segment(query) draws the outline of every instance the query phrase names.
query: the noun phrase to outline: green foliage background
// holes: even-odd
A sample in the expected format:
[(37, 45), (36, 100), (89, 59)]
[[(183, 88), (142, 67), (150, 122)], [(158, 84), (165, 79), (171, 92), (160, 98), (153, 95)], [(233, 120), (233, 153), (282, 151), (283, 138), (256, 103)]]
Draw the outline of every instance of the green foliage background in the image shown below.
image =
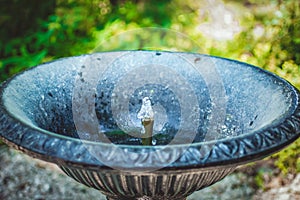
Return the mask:
[[(266, 1), (262, 0), (227, 0), (223, 1), (238, 17), (242, 30), (230, 40), (222, 41), (203, 35), (197, 28), (201, 23), (210, 22), (207, 13), (201, 13), (201, 8), (209, 5), (208, 1), (202, 0), (172, 0), (159, 1), (133, 0), (129, 1), (119, 0), (51, 0), (44, 1), (34, 0), (0, 0), (0, 81), (4, 81), (12, 75), (29, 67), (61, 57), (78, 55), (98, 51), (103, 51), (121, 49), (161, 49), (187, 51), (193, 51), (235, 59), (253, 64), (274, 72), (288, 80), (294, 85), (300, 89), (300, 1), (290, 0), (283, 1), (279, 0)], [(285, 150), (273, 156), (276, 160), (276, 166), (280, 168), (283, 173), (295, 173), (300, 171), (300, 141), (298, 140)], [(140, 32), (136, 35), (127, 37), (125, 31), (136, 30), (143, 27), (157, 27), (163, 30), (156, 34), (151, 28), (147, 28), (148, 32)], [(187, 35), (195, 43), (187, 43), (174, 40), (173, 36), (179, 32)], [(253, 33), (256, 28), (261, 28), (265, 31), (258, 36)], [(172, 29), (171, 34), (167, 30)], [(183, 34), (181, 39), (185, 39)]]

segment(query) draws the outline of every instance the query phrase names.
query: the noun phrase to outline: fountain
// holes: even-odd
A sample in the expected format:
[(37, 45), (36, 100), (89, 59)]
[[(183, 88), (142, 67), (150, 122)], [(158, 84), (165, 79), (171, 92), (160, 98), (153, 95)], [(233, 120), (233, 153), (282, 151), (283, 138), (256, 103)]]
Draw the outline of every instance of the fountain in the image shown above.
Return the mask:
[(261, 159), (280, 150), (297, 139), (300, 134), (300, 110), (298, 90), (281, 78), (262, 69), (240, 62), (217, 57), (191, 53), (147, 51), (118, 51), (97, 53), (61, 59), (29, 69), (2, 83), (0, 91), (0, 137), (7, 144), (33, 157), (57, 164), (66, 174), (81, 183), (99, 190), (110, 199), (165, 199), (185, 199), (189, 195), (222, 179), (240, 165)]

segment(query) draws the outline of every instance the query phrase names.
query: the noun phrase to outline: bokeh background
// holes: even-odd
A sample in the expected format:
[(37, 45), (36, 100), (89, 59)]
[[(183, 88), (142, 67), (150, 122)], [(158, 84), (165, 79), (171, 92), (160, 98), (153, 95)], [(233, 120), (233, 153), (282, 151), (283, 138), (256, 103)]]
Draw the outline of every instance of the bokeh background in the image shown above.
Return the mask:
[[(0, 81), (2, 82), (13, 75), (30, 67), (62, 57), (84, 54), (99, 51), (134, 49), (152, 49), (182, 51), (189, 51), (225, 57), (249, 63), (271, 71), (286, 79), (300, 89), (300, 1), (294, 0), (187, 0), (150, 0), (133, 0), (129, 1), (121, 0), (49, 0), (45, 1), (35, 0), (0, 0)], [(252, 164), (238, 171), (253, 176), (253, 188), (265, 191), (273, 187), (271, 183), (275, 176), (280, 186), (290, 183), (300, 172), (300, 139), (286, 149), (257, 164)], [(182, 40), (174, 40), (173, 35), (181, 35)]]

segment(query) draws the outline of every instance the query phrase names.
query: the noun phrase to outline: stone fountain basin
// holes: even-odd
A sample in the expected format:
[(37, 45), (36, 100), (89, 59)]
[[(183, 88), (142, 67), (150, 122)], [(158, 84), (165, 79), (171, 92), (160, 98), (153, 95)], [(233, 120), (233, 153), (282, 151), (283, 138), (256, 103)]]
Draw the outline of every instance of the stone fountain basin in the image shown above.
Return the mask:
[[(120, 52), (108, 52), (61, 59), (32, 68), (17, 75), (3, 83), (0, 90), (0, 137), (7, 144), (32, 156), (59, 165), (67, 175), (88, 186), (93, 187), (106, 194), (109, 199), (134, 199), (150, 197), (154, 199), (183, 199), (195, 191), (208, 186), (222, 179), (239, 165), (261, 159), (280, 150), (298, 138), (300, 133), (299, 92), (285, 80), (265, 70), (240, 62), (212, 56), (188, 53), (144, 51), (122, 51)], [(131, 120), (129, 126), (125, 121), (136, 114), (141, 104), (140, 98), (144, 95), (150, 95), (149, 90), (158, 95), (152, 97), (153, 106), (165, 111), (159, 117), (164, 123), (158, 123), (154, 137), (156, 145), (150, 146), (141, 145), (139, 136), (125, 133), (132, 131), (137, 133), (140, 127), (130, 127), (138, 124), (135, 118)], [(125, 97), (129, 104), (114, 110), (114, 106)], [(119, 92), (120, 98), (112, 102), (117, 91), (125, 91), (129, 87), (130, 95)], [(162, 79), (149, 78), (152, 74), (162, 76)], [(164, 73), (170, 69), (169, 74), (160, 73), (161, 68)], [(91, 105), (92, 111), (86, 106), (81, 105)], [(131, 84), (135, 79), (138, 84)], [(87, 100), (83, 97), (92, 97)]]

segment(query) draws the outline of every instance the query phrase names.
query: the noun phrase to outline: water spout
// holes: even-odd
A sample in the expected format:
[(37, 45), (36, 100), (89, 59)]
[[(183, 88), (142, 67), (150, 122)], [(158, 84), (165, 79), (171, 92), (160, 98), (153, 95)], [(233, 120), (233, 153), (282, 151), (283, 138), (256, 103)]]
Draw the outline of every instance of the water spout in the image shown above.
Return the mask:
[(144, 97), (142, 101), (142, 105), (140, 110), (138, 113), (137, 118), (140, 119), (143, 126), (142, 129), (141, 134), (143, 134), (142, 141), (143, 145), (152, 145), (153, 128), (154, 122), (154, 113), (151, 104), (150, 98), (148, 97)]

